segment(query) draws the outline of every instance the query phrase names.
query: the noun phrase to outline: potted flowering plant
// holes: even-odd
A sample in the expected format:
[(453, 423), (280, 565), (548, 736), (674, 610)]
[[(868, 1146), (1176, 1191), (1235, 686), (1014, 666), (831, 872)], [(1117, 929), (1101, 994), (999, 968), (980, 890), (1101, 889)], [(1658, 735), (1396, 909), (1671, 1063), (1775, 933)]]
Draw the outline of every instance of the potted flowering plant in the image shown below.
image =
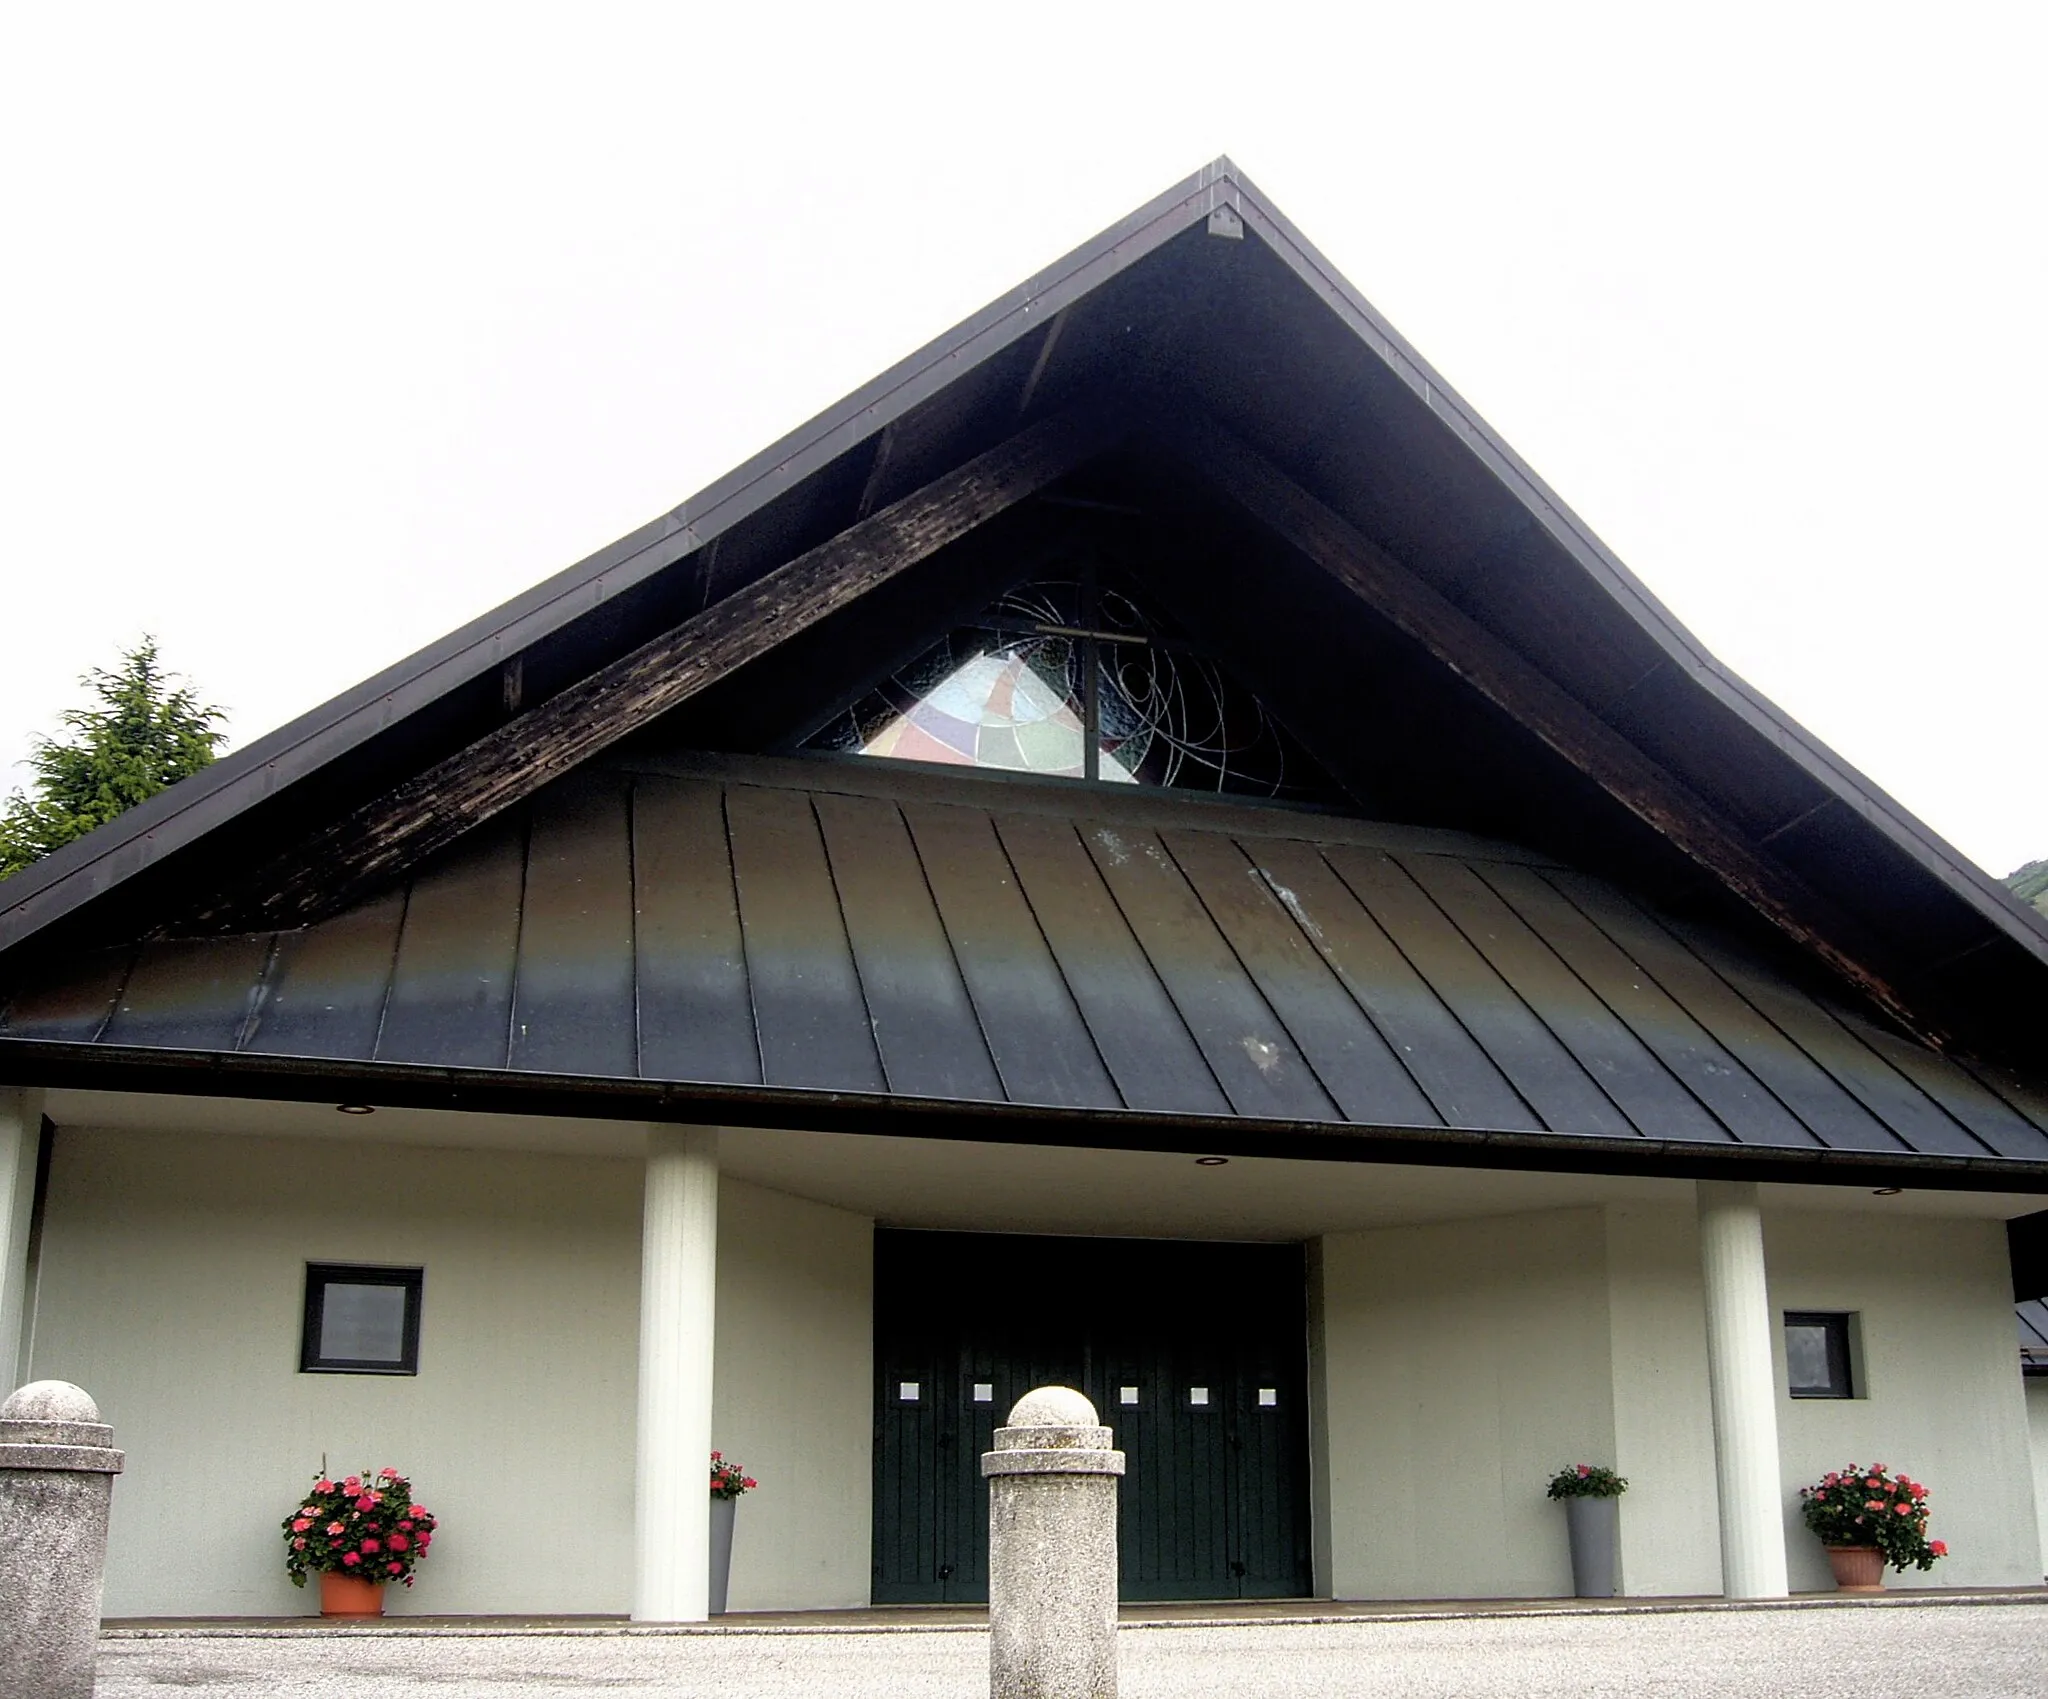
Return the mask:
[(309, 1574), (319, 1575), (323, 1617), (366, 1617), (382, 1615), (384, 1587), (393, 1581), (411, 1587), (416, 1566), (430, 1547), (438, 1520), (412, 1497), (411, 1482), (391, 1468), (371, 1474), (350, 1475), (337, 1482), (322, 1473), (297, 1507), (282, 1523), (288, 1573), (295, 1586), (304, 1587)]
[(1803, 1519), (1825, 1546), (1839, 1590), (1850, 1592), (1882, 1591), (1886, 1564), (1903, 1572), (1910, 1565), (1926, 1571), (1948, 1553), (1944, 1541), (1926, 1539), (1928, 1488), (1901, 1473), (1894, 1474), (1878, 1463), (1867, 1469), (1854, 1463), (1801, 1490)]
[(1565, 1503), (1574, 1591), (1577, 1597), (1613, 1597), (1617, 1591), (1618, 1548), (1618, 1499), (1629, 1483), (1608, 1467), (1580, 1463), (1560, 1469), (1548, 1484), (1547, 1497)]
[(733, 1532), (737, 1499), (744, 1493), (755, 1489), (758, 1483), (739, 1466), (725, 1459), (719, 1450), (710, 1453), (711, 1529), (709, 1608), (711, 1614), (722, 1614), (726, 1611)]

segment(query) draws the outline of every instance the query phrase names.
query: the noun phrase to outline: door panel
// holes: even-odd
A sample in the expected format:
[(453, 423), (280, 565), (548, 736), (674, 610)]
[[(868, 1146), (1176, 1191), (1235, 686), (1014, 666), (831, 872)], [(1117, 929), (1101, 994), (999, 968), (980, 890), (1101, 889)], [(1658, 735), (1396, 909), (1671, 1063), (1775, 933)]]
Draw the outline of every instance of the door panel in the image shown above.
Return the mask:
[(879, 1231), (876, 1236), (875, 1602), (979, 1602), (987, 1597), (987, 1497), (978, 1462), (1012, 1403), (1037, 1384), (1075, 1385), (1092, 1399), (1129, 1459), (1120, 1492), (1121, 1593), (1130, 1600), (1305, 1596), (1309, 1589), (1304, 1266), (1300, 1247)]

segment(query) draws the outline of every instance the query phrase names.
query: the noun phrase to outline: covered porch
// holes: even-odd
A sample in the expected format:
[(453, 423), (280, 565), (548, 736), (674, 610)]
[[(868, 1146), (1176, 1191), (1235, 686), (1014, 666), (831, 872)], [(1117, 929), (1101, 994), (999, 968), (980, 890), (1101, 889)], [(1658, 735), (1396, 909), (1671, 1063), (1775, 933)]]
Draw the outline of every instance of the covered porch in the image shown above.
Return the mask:
[[(1352, 1602), (1554, 1600), (1571, 1592), (1562, 1518), (1542, 1485), (1564, 1463), (1608, 1461), (1625, 1476), (1621, 1591), (1644, 1600), (1826, 1587), (1823, 1557), (1791, 1509), (1795, 1487), (1851, 1457), (1889, 1460), (1935, 1485), (1945, 1588), (2037, 1586), (2041, 1575), (2003, 1222), (2041, 1207), (2037, 1195), (1762, 1184), (1751, 1216), (1742, 1188), (1669, 1176), (1539, 1172), (738, 1128), (688, 1130), (637, 1123), (396, 1108), (345, 1116), (330, 1106), (59, 1089), (40, 1096), (55, 1131), (26, 1304), (32, 1373), (78, 1380), (134, 1441), (117, 1500), (107, 1606), (110, 1617), (276, 1617), (306, 1608), (285, 1583), (273, 1526), (314, 1468), (399, 1465), (445, 1521), (443, 1537), (399, 1611), (429, 1617), (702, 1617), (703, 1451), (726, 1450), (763, 1483), (742, 1502), (730, 1600), (734, 1613), (866, 1610), (875, 1594), (878, 1422), (890, 1395), (874, 1336), (876, 1229), (1302, 1246), (1307, 1483), (1313, 1597)], [(424, 1268), (418, 1373), (359, 1377), (296, 1373), (305, 1271), (310, 1262)], [(1857, 1386), (1843, 1400), (1789, 1397), (1781, 1322), (1786, 1311), (1855, 1317)], [(1747, 1450), (1716, 1441), (1717, 1348), (1723, 1397), (1746, 1397)], [(1777, 1572), (1727, 1572), (1731, 1522)], [(189, 1561), (194, 1483), (203, 1483), (208, 1561)], [(1702, 1244), (1721, 1237), (1719, 1284)]]

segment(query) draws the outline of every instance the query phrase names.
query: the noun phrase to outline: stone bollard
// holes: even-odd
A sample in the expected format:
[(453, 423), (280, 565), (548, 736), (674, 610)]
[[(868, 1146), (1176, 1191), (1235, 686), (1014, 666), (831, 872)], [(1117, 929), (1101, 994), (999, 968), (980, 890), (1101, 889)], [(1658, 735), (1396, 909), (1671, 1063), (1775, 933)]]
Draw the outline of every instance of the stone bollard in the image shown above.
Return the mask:
[(123, 1469), (123, 1453), (111, 1448), (112, 1428), (100, 1423), (96, 1403), (78, 1387), (58, 1380), (26, 1384), (0, 1404), (0, 1693), (11, 1699), (91, 1699), (113, 1475)]
[(990, 1699), (1114, 1699), (1117, 1692), (1118, 1480), (1126, 1461), (1087, 1397), (1065, 1386), (1036, 1389), (1018, 1401), (981, 1464), (989, 1484)]

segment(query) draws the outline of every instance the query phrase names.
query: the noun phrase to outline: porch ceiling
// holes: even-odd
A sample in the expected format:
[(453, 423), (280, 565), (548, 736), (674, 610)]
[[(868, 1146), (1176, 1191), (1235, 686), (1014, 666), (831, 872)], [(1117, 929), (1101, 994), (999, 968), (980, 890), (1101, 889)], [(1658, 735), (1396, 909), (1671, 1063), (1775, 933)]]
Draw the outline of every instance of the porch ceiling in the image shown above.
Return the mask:
[[(720, 1135), (720, 1171), (735, 1178), (867, 1216), (883, 1225), (932, 1229), (1287, 1241), (1337, 1232), (1623, 1202), (1692, 1204), (1688, 1183), (1655, 1177), (1522, 1172), (1240, 1157), (1220, 1166), (1197, 1166), (1190, 1153), (1084, 1149), (728, 1127)], [(365, 1117), (338, 1115), (331, 1106), (64, 1090), (48, 1093), (47, 1111), (60, 1128), (99, 1128), (174, 1136), (208, 1134), (558, 1154), (638, 1163), (646, 1146), (644, 1123), (390, 1108)], [(1766, 1207), (1999, 1220), (2032, 1213), (2048, 1205), (2048, 1194), (1913, 1190), (1881, 1199), (1860, 1188), (1771, 1184), (1762, 1188)]]

